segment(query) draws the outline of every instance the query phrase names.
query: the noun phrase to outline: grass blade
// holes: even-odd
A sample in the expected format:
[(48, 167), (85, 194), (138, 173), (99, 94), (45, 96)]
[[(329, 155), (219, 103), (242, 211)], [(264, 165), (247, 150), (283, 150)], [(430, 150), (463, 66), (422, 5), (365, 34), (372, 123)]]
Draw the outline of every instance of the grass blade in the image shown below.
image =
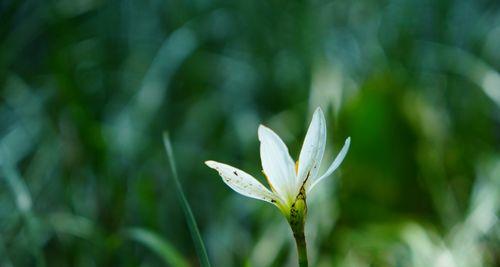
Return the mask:
[(171, 244), (162, 238), (157, 234), (148, 230), (140, 228), (131, 228), (125, 232), (126, 236), (135, 241), (142, 244), (147, 247), (153, 251), (162, 258), (165, 263), (170, 266), (181, 267), (188, 267), (189, 265), (187, 261), (183, 257)]
[(183, 211), (185, 215), (188, 226), (192, 237), (199, 260), (202, 267), (209, 267), (210, 265), (205, 247), (202, 239), (195, 219), (188, 202), (183, 192), (177, 173), (175, 161), (171, 144), (168, 134), (166, 131), (163, 135), (163, 139), (171, 170), (173, 179), (177, 193), (181, 203)]
[(32, 204), (32, 200), (30, 194), (26, 185), (20, 176), (18, 172), (11, 167), (4, 164), (0, 165), (2, 173), (2, 175), (5, 179), (10, 189), (15, 200), (16, 205), (20, 213), (24, 215), (28, 214), (31, 210)]
[(32, 211), (32, 199), (27, 186), (16, 169), (7, 163), (5, 159), (1, 159), (4, 161), (0, 163), (0, 177), (3, 176), (15, 200), (17, 208), (23, 219), (27, 228), (32, 245), (31, 249), (36, 261), (36, 265), (40, 267), (45, 267), (46, 265), (42, 247), (39, 240), (37, 229), (38, 223)]
[(81, 238), (83, 239), (92, 240), (96, 232), (96, 227), (93, 222), (89, 219), (84, 217), (62, 212), (58, 212), (49, 215), (47, 221), (53, 229), (57, 234), (66, 234)]

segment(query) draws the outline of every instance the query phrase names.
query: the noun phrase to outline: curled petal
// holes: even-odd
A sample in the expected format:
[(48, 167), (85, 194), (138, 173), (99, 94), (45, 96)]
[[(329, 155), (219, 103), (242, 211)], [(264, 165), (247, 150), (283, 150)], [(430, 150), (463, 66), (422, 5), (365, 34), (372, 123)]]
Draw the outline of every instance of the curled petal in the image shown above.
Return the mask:
[(218, 171), (224, 182), (231, 188), (235, 191), (245, 196), (265, 201), (276, 204), (276, 199), (275, 195), (251, 175), (243, 171), (226, 164), (221, 163), (213, 161), (206, 161), (205, 164), (209, 167), (214, 169)]
[(348, 151), (350, 144), (350, 138), (351, 137), (347, 138), (343, 147), (333, 162), (324, 174), (320, 177), (314, 180), (307, 190), (308, 192), (312, 190), (312, 188), (322, 180), (330, 175), (337, 169), (344, 159)]

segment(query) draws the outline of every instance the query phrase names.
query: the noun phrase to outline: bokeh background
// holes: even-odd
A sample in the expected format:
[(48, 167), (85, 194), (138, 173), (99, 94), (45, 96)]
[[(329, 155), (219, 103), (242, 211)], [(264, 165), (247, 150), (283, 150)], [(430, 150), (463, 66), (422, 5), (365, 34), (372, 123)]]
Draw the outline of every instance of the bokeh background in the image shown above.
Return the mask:
[(163, 131), (169, 131), (182, 187), (195, 216), (213, 266), (296, 266), (296, 248), (284, 217), (269, 204), (245, 198), (230, 190), (214, 171), (202, 164), (207, 158), (229, 163), (262, 179), (256, 127), (262, 123), (274, 129), (286, 142), (293, 157), (297, 157), (313, 110), (320, 105), (326, 113), (329, 134), (324, 166), (335, 157), (346, 137), (352, 136), (352, 147), (340, 169), (308, 197), (309, 211), (306, 228), (311, 266), (498, 266), (500, 262), (500, 230), (497, 219), (500, 199), (500, 2), (493, 0), (458, 0), (313, 1), (267, 0), (243, 1), (223, 0), (157, 0), (139, 1), (69, 0), (33, 1), (0, 0), (0, 266), (199, 266), (199, 262), (173, 181), (162, 140)]

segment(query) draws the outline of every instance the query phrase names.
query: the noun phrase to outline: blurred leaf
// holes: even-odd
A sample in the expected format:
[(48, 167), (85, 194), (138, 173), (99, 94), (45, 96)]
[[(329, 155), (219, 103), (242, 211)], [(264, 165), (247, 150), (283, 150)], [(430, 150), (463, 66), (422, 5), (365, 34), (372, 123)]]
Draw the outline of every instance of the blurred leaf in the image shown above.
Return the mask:
[(89, 239), (95, 231), (95, 227), (92, 221), (88, 219), (83, 217), (65, 213), (56, 213), (50, 215), (48, 219), (49, 222), (56, 232), (59, 233), (69, 234), (78, 237), (82, 238)]
[(429, 50), (433, 50), (442, 57), (442, 61), (446, 64), (445, 67), (450, 70), (469, 79), (470, 81), (474, 83), (483, 90), (484, 94), (488, 96), (499, 108), (500, 106), (500, 74), (495, 69), (479, 58), (468, 52), (458, 48), (442, 45), (432, 44), (427, 44)]
[(32, 212), (32, 202), (30, 194), (25, 183), (15, 168), (9, 165), (4, 158), (0, 164), (0, 169), (2, 176), (4, 176), (11, 191), (15, 199), (16, 205), (23, 218), (29, 234), (30, 241), (30, 248), (36, 260), (37, 266), (41, 267), (46, 266), (41, 243), (40, 245), (40, 234), (38, 222)]
[(184, 212), (186, 219), (195, 247), (201, 266), (205, 267), (209, 267), (210, 265), (205, 247), (200, 233), (195, 219), (188, 202), (183, 192), (182, 187), (179, 180), (176, 167), (175, 160), (170, 140), (167, 131), (163, 135), (163, 139), (171, 170), (173, 179), (178, 196), (181, 202), (182, 208)]
[(126, 236), (133, 240), (137, 241), (150, 249), (160, 256), (167, 265), (178, 267), (186, 267), (190, 265), (188, 263), (172, 244), (162, 238), (157, 234), (148, 230), (140, 228), (132, 228), (125, 231)]
[(14, 197), (18, 210), (23, 214), (27, 214), (31, 209), (32, 205), (32, 201), (27, 187), (25, 183), (21, 178), (18, 172), (10, 166), (6, 166), (4, 162), (0, 166), (2, 174), (6, 181)]

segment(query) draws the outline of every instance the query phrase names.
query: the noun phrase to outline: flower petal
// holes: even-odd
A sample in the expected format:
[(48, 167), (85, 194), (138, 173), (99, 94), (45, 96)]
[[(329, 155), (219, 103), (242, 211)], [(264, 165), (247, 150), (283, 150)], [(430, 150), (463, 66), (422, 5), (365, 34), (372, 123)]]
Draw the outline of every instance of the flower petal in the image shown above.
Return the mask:
[(318, 107), (315, 111), (309, 127), (299, 156), (297, 178), (298, 176), (298, 191), (307, 178), (307, 184), (310, 184), (317, 174), (324, 153), (326, 141), (326, 123), (324, 115), (320, 107)]
[(260, 124), (258, 131), (259, 140), (261, 141), (260, 150), (262, 165), (264, 171), (273, 190), (284, 200), (291, 200), (294, 196), (294, 187), (297, 182), (296, 175), (294, 171), (294, 162), (290, 156), (286, 146), (277, 134), (270, 129)]
[(269, 202), (274, 204), (276, 203), (276, 199), (275, 195), (251, 175), (243, 171), (233, 167), (226, 164), (221, 163), (213, 161), (206, 161), (205, 164), (209, 167), (214, 169), (218, 171), (224, 182), (235, 191), (245, 196)]
[(348, 137), (345, 142), (344, 146), (343, 147), (333, 162), (325, 173), (320, 177), (314, 180), (310, 186), (307, 189), (308, 192), (312, 190), (312, 188), (322, 180), (330, 175), (337, 169), (344, 159), (348, 151), (350, 144), (350, 137)]

